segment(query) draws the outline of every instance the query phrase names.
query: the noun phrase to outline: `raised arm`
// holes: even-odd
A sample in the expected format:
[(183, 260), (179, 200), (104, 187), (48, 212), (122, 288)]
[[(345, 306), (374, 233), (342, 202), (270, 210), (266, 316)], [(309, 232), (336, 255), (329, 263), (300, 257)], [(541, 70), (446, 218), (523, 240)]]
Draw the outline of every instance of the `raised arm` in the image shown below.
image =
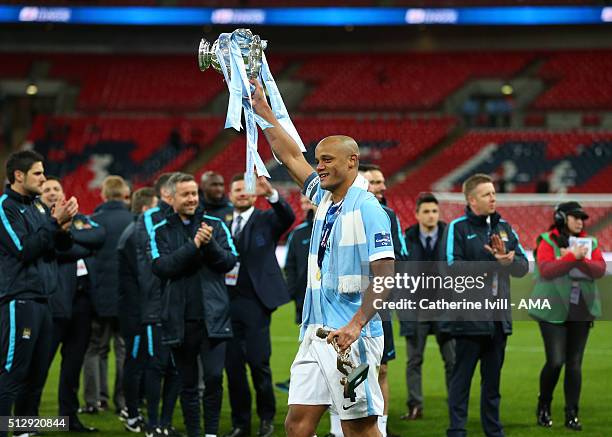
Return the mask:
[(313, 172), (313, 168), (306, 160), (299, 146), (287, 133), (282, 127), (273, 112), (268, 103), (261, 85), (256, 79), (250, 82), (255, 86), (255, 90), (252, 96), (253, 106), (256, 113), (273, 126), (264, 130), (264, 134), (276, 157), (286, 166), (289, 173), (296, 183), (302, 188), (305, 181)]

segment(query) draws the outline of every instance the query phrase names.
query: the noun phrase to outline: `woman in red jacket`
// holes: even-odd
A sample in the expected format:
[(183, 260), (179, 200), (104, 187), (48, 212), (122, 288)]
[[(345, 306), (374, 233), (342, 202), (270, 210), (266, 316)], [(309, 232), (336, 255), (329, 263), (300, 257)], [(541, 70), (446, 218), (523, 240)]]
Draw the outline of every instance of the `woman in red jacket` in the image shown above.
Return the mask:
[(581, 366), (588, 335), (594, 319), (601, 315), (601, 303), (596, 285), (594, 280), (605, 275), (606, 265), (596, 239), (587, 235), (584, 229), (584, 221), (589, 217), (578, 202), (564, 202), (556, 208), (554, 216), (555, 222), (550, 231), (544, 233), (538, 237), (536, 251), (537, 272), (536, 283), (532, 297), (549, 300), (552, 309), (534, 309), (529, 312), (538, 321), (545, 346), (546, 361), (540, 375), (540, 391), (537, 412), (537, 423), (541, 426), (548, 427), (552, 426), (551, 409), (552, 396), (562, 368), (565, 364), (564, 392), (565, 396), (565, 427), (574, 430), (581, 430), (582, 426), (578, 418), (578, 407), (581, 385)]

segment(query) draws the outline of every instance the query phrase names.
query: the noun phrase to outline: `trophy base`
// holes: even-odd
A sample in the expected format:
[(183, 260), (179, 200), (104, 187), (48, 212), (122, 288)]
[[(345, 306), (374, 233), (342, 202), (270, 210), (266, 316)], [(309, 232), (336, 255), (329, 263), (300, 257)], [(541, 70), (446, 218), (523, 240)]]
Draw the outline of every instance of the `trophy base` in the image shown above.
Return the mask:
[(347, 378), (346, 384), (344, 386), (344, 397), (350, 399), (352, 403), (356, 401), (356, 388), (367, 379), (368, 374), (369, 370), (369, 365), (366, 363), (360, 365), (350, 372)]

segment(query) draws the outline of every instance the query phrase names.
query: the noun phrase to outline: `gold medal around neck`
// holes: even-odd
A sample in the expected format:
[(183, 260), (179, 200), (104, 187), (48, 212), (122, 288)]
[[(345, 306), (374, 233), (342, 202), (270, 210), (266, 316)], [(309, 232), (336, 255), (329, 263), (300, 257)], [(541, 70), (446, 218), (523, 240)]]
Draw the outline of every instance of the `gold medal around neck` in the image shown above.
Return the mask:
[(317, 281), (320, 281), (321, 279), (321, 271), (319, 270), (317, 270), (316, 277)]

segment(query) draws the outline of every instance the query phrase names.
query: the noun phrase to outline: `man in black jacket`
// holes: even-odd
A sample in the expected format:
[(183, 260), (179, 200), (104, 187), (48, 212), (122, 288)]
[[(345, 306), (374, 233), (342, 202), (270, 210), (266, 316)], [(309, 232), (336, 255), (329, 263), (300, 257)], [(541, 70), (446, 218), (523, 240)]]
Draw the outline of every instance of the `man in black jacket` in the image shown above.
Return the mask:
[[(78, 211), (78, 203), (74, 197), (58, 203), (51, 212), (38, 200), (45, 179), (42, 156), (32, 151), (20, 151), (10, 155), (6, 164), (6, 173), (9, 183), (0, 199), (0, 267), (2, 271), (0, 278), (0, 416), (35, 415), (42, 390), (51, 349), (52, 316), (47, 301), (49, 295), (56, 291), (58, 275), (55, 250), (67, 250), (73, 244), (70, 235), (67, 231), (72, 219)], [(0, 436), (7, 436), (6, 432), (0, 430)]]
[(133, 221), (133, 216), (129, 210), (130, 188), (121, 176), (109, 176), (103, 181), (102, 192), (103, 204), (99, 205), (92, 216), (93, 220), (105, 228), (106, 238), (103, 246), (96, 254), (96, 267), (98, 279), (93, 295), (94, 308), (96, 313), (92, 326), (91, 337), (84, 364), (84, 396), (86, 403), (85, 412), (96, 412), (98, 407), (107, 408), (109, 396), (108, 383), (108, 356), (111, 338), (113, 339), (117, 372), (116, 370), (113, 398), (116, 412), (120, 413), (126, 405), (122, 391), (122, 372), (125, 355), (125, 344), (119, 332), (118, 313), (118, 264), (117, 243), (122, 232)]
[[(134, 215), (134, 222), (129, 225), (122, 234), (118, 243), (120, 288), (119, 293), (119, 316), (121, 333), (126, 343), (126, 358), (124, 368), (124, 391), (128, 416), (125, 422), (125, 428), (132, 432), (145, 432), (145, 436), (156, 436), (169, 435), (172, 415), (180, 387), (176, 370), (168, 373), (165, 384), (162, 423), (158, 423), (158, 414), (160, 382), (148, 380), (148, 369), (159, 355), (159, 343), (154, 336), (153, 325), (142, 322), (145, 310), (150, 318), (150, 307), (146, 306), (147, 299), (143, 298), (156, 291), (145, 287), (142, 281), (144, 270), (151, 271), (151, 266), (148, 260), (143, 261), (139, 254), (148, 243), (149, 234), (138, 231), (143, 214), (156, 209), (157, 197), (154, 189), (146, 187), (134, 192), (131, 208)], [(147, 404), (149, 420), (146, 427), (138, 410), (139, 392), (144, 375), (145, 395), (152, 405)], [(168, 355), (165, 359), (170, 360)]]
[[(434, 334), (436, 338), (444, 364), (447, 390), (454, 363), (454, 339), (435, 321), (430, 320), (418, 321), (418, 315), (412, 320), (406, 320), (402, 317), (400, 323), (400, 334), (406, 338), (407, 353), (406, 378), (408, 391), (407, 412), (401, 419), (408, 420), (416, 420), (422, 418), (423, 413), (422, 374), (422, 366), (428, 334)], [(412, 262), (418, 270), (431, 269), (433, 273), (440, 273), (436, 268), (436, 263), (443, 260), (442, 243), (442, 236), (446, 227), (446, 223), (439, 220), (439, 206), (437, 198), (432, 193), (422, 193), (417, 197), (415, 217), (418, 223), (406, 229), (406, 242), (409, 249), (408, 261)]]
[[(95, 260), (94, 255), (95, 251), (102, 247), (105, 237), (105, 230), (87, 216), (78, 213), (74, 218), (69, 230), (73, 240), (73, 246), (68, 251), (58, 251), (59, 288), (49, 299), (53, 320), (53, 338), (49, 366), (60, 344), (62, 344), (58, 395), (59, 415), (69, 417), (69, 426), (71, 431), (80, 432), (92, 432), (98, 429), (83, 425), (77, 415), (79, 406), (78, 395), (80, 374), (90, 337), (93, 308), (91, 297), (92, 288), (96, 282)], [(59, 179), (48, 175), (43, 185), (41, 200), (50, 209), (64, 200), (64, 192)]]
[(295, 301), (296, 311), (295, 322), (299, 325), (302, 321), (302, 313), (307, 283), (307, 267), (309, 244), (312, 231), (314, 216), (316, 209), (308, 197), (301, 195), (300, 204), (301, 209), (304, 214), (304, 220), (290, 232), (287, 238), (287, 251), (285, 265), (285, 273), (287, 281), (287, 288), (291, 299)]
[(189, 437), (200, 437), (201, 433), (198, 385), (198, 356), (202, 360), (205, 386), (203, 401), (204, 409), (205, 435), (217, 435), (222, 399), (223, 365), (227, 339), (232, 335), (228, 295), (223, 276), (236, 265), (237, 254), (228, 229), (220, 219), (208, 215), (199, 205), (197, 184), (191, 175), (179, 174), (172, 178), (172, 201), (176, 214), (170, 215), (158, 228), (151, 246), (154, 273), (164, 281), (162, 320), (164, 333), (164, 341), (173, 345), (173, 353), (182, 383), (181, 402), (185, 424)]
[(233, 270), (226, 280), (231, 298), (232, 326), (235, 335), (228, 346), (225, 364), (228, 380), (233, 429), (228, 433), (227, 437), (238, 437), (250, 435), (251, 417), (251, 393), (248, 384), (245, 365), (249, 365), (256, 394), (257, 411), (260, 421), (258, 436), (267, 437), (272, 435), (275, 403), (270, 365), (271, 344), (269, 327), (273, 310), (290, 300), (284, 279), (275, 254), (276, 245), (282, 234), (289, 229), (295, 218), (294, 214), (289, 204), (281, 198), (264, 177), (257, 178), (257, 195), (265, 197), (272, 208), (265, 211), (254, 208), (256, 197), (245, 192), (245, 184), (242, 175), (236, 175), (232, 180), (230, 198), (234, 207), (232, 230), (240, 256), (239, 267)]
[(233, 206), (225, 194), (224, 177), (217, 173), (212, 171), (207, 171), (202, 174), (200, 184), (201, 197), (200, 202), (208, 214), (219, 218), (229, 225), (233, 218)]
[[(467, 203), (465, 215), (451, 222), (446, 229), (443, 238), (445, 256), (449, 271), (453, 274), (487, 275), (484, 290), (488, 297), (510, 299), (510, 276), (523, 277), (528, 271), (527, 258), (512, 227), (496, 211), (495, 189), (490, 176), (476, 173), (464, 182), (463, 190)], [(456, 359), (451, 378), (449, 390), (449, 405), (450, 425), (447, 431), (448, 437), (459, 437), (467, 435), (465, 427), (467, 420), (469, 394), (471, 382), (476, 365), (480, 360), (481, 386), (481, 422), (486, 437), (499, 437), (504, 435), (499, 413), (501, 396), (499, 390), (501, 370), (503, 364), (507, 337), (512, 331), (510, 304), (506, 311), (494, 313), (488, 320), (458, 321), (449, 324), (456, 341)]]
[[(180, 382), (170, 346), (162, 342), (162, 326), (161, 313), (163, 282), (153, 273), (152, 266), (151, 248), (155, 246), (156, 232), (168, 216), (174, 214), (172, 195), (172, 178), (181, 173), (164, 173), (158, 177), (154, 185), (155, 194), (159, 199), (157, 206), (142, 213), (135, 224), (138, 243), (136, 247), (138, 266), (138, 279), (140, 290), (141, 323), (146, 333), (147, 342), (153, 346), (147, 349), (148, 361), (145, 371), (145, 398), (147, 402), (147, 424), (145, 433), (148, 437), (160, 432), (172, 436), (177, 432), (171, 426), (173, 412), (180, 387)], [(160, 398), (163, 398), (161, 415), (159, 410)]]

